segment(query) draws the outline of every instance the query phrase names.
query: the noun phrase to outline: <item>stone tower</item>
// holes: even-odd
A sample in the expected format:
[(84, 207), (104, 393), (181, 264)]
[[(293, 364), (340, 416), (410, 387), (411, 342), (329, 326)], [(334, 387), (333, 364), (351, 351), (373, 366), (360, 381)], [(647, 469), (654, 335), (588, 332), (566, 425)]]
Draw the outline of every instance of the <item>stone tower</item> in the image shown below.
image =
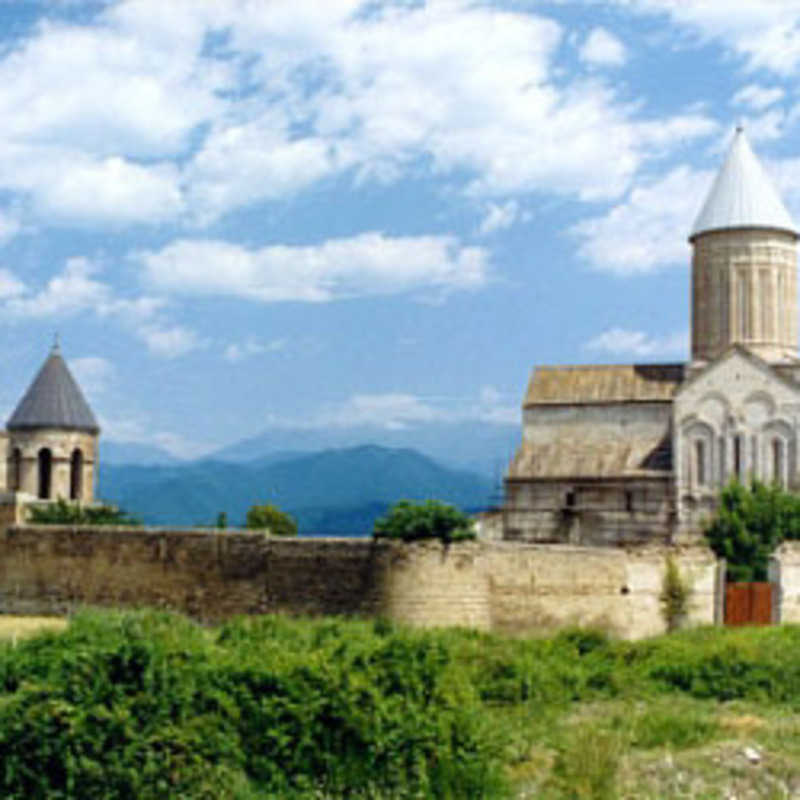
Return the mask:
[(797, 359), (797, 229), (776, 190), (752, 151), (743, 130), (738, 128), (723, 165), (695, 222), (689, 240), (693, 247), (692, 270), (692, 359), (694, 363), (714, 360), (734, 344), (741, 344), (765, 360), (772, 363)]
[(9, 490), (29, 494), (44, 500), (61, 498), (86, 503), (93, 502), (95, 469), (99, 426), (79, 387), (70, 372), (56, 344), (8, 422), (8, 452), (7, 481)]

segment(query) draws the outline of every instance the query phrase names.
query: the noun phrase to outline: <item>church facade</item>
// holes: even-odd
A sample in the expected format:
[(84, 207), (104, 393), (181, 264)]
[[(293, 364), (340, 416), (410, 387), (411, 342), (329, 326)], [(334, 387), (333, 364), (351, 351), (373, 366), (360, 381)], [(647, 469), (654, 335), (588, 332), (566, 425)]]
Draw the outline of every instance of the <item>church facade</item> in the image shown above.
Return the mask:
[(26, 504), (62, 499), (84, 504), (93, 503), (97, 460), (99, 426), (77, 383), (70, 372), (56, 344), (9, 419), (5, 431), (0, 432), (0, 452), (5, 452), (5, 458), (0, 458), (0, 505), (16, 510), (14, 517), (20, 516)]
[(800, 360), (798, 356), (797, 251), (798, 231), (783, 202), (752, 151), (743, 131), (739, 128), (689, 236), (692, 247), (691, 302), (691, 360), (687, 363), (536, 367), (533, 371), (523, 403), (523, 438), (505, 480), (504, 539), (613, 545), (692, 538), (700, 532), (704, 519), (714, 508), (719, 489), (734, 477), (745, 480), (751, 477), (799, 490), (798, 435), (800, 428)]

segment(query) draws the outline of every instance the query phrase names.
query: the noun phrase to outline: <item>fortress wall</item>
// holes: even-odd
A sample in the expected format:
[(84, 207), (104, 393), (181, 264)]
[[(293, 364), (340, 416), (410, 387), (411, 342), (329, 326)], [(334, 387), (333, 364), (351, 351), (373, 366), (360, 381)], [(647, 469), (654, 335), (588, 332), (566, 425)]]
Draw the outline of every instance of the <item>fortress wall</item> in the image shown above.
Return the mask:
[[(458, 625), (518, 634), (533, 633), (573, 624), (600, 625), (630, 639), (660, 632), (664, 627), (658, 602), (667, 550), (656, 548), (622, 550), (499, 542), (474, 542), (445, 546), (435, 541), (408, 545), (359, 539), (277, 539), (253, 532), (235, 531), (17, 526), (0, 533), (0, 613), (41, 614), (68, 613), (83, 605), (168, 607), (211, 622), (238, 613), (283, 612), (305, 614), (383, 615), (411, 625), (432, 626)], [(674, 550), (682, 570), (694, 585), (689, 623), (713, 623), (716, 561), (706, 548)]]

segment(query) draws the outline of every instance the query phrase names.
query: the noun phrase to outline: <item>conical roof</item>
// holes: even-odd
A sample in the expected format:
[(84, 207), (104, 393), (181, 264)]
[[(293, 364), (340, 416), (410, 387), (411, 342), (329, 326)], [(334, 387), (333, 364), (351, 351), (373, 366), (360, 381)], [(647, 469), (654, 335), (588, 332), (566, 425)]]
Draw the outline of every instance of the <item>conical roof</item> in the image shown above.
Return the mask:
[(99, 426), (77, 383), (73, 377), (60, 353), (59, 346), (55, 345), (24, 396), (16, 408), (6, 426), (9, 431), (28, 429), (55, 428), (85, 431), (95, 434), (99, 432)]
[(738, 127), (725, 159), (691, 231), (690, 240), (704, 232), (737, 228), (769, 228), (787, 231), (797, 235), (797, 228), (774, 186), (752, 150), (742, 128)]

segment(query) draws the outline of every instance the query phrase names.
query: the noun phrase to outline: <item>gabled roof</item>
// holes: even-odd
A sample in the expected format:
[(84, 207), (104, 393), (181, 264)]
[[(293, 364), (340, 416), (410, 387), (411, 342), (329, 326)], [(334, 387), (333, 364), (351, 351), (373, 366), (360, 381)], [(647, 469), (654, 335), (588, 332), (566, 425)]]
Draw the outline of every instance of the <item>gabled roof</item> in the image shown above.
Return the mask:
[(524, 407), (567, 404), (595, 404), (625, 402), (670, 402), (684, 378), (684, 364), (628, 364), (622, 365), (547, 366), (536, 368), (531, 378), (524, 402)]
[(79, 387), (70, 372), (56, 344), (7, 423), (7, 430), (16, 430), (54, 428), (77, 430), (95, 433), (99, 433), (99, 426)]
[(773, 184), (750, 147), (742, 128), (738, 128), (724, 162), (696, 219), (689, 237), (690, 241), (699, 234), (719, 230), (742, 228), (766, 228), (784, 230), (798, 235), (797, 228)]

